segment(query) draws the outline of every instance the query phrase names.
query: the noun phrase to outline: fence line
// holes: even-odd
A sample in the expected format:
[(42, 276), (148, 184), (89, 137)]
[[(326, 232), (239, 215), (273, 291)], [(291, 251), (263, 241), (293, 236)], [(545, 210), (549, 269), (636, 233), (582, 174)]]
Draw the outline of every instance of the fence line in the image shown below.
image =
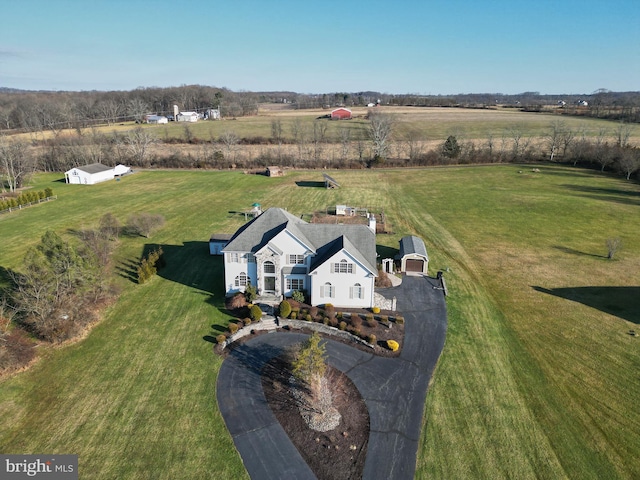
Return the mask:
[(52, 195), (54, 196), (43, 198), (45, 199), (40, 199), (36, 202), (37, 201), (31, 202), (29, 202), (25, 204), (19, 205), (16, 207), (11, 207), (7, 209), (3, 210), (0, 210), (0, 214), (8, 213), (38, 204), (42, 203), (43, 202), (48, 202), (48, 201), (57, 199), (57, 195)]

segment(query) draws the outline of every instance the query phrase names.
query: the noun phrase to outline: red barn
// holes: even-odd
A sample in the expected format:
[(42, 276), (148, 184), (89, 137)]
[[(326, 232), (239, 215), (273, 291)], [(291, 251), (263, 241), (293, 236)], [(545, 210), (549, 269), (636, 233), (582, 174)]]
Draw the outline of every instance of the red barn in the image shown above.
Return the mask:
[(344, 120), (351, 119), (352, 117), (352, 111), (346, 108), (337, 108), (331, 112), (331, 119), (334, 120)]

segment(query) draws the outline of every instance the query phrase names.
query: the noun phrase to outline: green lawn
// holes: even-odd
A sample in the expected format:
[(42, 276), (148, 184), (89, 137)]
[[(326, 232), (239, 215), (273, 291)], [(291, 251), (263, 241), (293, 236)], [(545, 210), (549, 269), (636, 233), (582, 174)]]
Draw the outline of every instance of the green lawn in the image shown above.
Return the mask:
[[(627, 335), (628, 329), (638, 329), (640, 292), (637, 275), (640, 265), (640, 186), (586, 170), (549, 166), (534, 174), (529, 167), (507, 166), (329, 172), (343, 187), (335, 190), (295, 186), (297, 181), (321, 181), (320, 171), (297, 171), (280, 178), (244, 175), (238, 172), (143, 172), (112, 182), (91, 186), (70, 186), (56, 181), (61, 175), (37, 175), (35, 188), (52, 187), (59, 200), (0, 217), (0, 266), (16, 269), (27, 246), (37, 242), (47, 227), (71, 238), (75, 229), (92, 226), (98, 217), (110, 211), (123, 221), (133, 212), (162, 213), (168, 222), (151, 239), (123, 238), (116, 254), (114, 274), (122, 293), (93, 332), (75, 345), (43, 350), (37, 366), (0, 383), (0, 450), (4, 453), (78, 453), (82, 478), (105, 479), (248, 478), (218, 410), (215, 397), (216, 377), (221, 363), (208, 340), (227, 323), (222, 307), (222, 261), (208, 255), (207, 240), (212, 232), (233, 232), (244, 220), (231, 212), (249, 209), (252, 203), (284, 207), (296, 215), (339, 203), (384, 208), (396, 234), (378, 237), (379, 245), (395, 247), (402, 234), (417, 234), (425, 238), (433, 269), (447, 269), (449, 324), (447, 341), (426, 402), (423, 434), (417, 462), (417, 478), (639, 478), (640, 470), (640, 415), (636, 403), (639, 396), (640, 339)], [(142, 286), (129, 281), (127, 270), (147, 243), (162, 244), (169, 264), (159, 277)], [(620, 236), (624, 247), (613, 262), (606, 259), (605, 239)]]

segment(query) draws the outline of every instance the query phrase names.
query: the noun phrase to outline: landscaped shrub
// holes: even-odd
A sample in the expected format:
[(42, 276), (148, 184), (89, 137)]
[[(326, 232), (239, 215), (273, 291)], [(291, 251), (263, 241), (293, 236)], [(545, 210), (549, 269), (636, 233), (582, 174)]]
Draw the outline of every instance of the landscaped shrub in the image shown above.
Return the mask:
[(290, 303), (286, 300), (284, 300), (280, 303), (279, 308), (279, 316), (285, 318), (286, 318), (290, 315), (292, 311)]
[(336, 315), (336, 316), (338, 319), (342, 319), (343, 317), (343, 312), (338, 312)]
[(368, 318), (367, 319), (367, 323), (368, 327), (373, 328), (377, 327), (378, 322), (372, 317)]
[(221, 343), (225, 342), (227, 337), (223, 334), (220, 334), (216, 336), (216, 340), (218, 344), (223, 344)]
[(237, 323), (231, 322), (228, 325), (228, 329), (229, 331), (232, 335), (236, 333), (239, 329), (239, 327)]
[(362, 320), (360, 316), (356, 314), (353, 314), (352, 313), (350, 322), (355, 328), (359, 328), (362, 324)]
[(342, 321), (339, 324), (338, 328), (343, 331), (346, 330), (347, 325), (346, 322)]
[(244, 326), (246, 326), (251, 325), (252, 321), (250, 318), (244, 318), (243, 321)]
[(44, 191), (46, 197), (52, 197), (53, 195), (53, 190), (51, 188), (47, 187)]
[(377, 341), (377, 337), (373, 334), (369, 334), (371, 335), (368, 335), (367, 339), (366, 339), (369, 344), (375, 345)]
[(330, 303), (326, 303), (324, 307), (325, 313), (328, 317), (332, 317), (335, 316), (335, 307)]
[(372, 312), (375, 314), (379, 314), (380, 312), (380, 308), (376, 306), (375, 305), (372, 309)]
[(232, 309), (236, 309), (244, 307), (248, 304), (245, 297), (243, 293), (239, 292), (235, 294), (234, 294), (230, 301), (229, 302), (229, 307)]
[(311, 315), (312, 314), (306, 314), (304, 318), (305, 318), (306, 321), (311, 322), (313, 318)]
[(309, 314), (314, 318), (316, 318), (318, 316), (319, 308), (314, 306), (309, 309)]
[(290, 318), (295, 320), (297, 318), (298, 314), (298, 312), (294, 311), (292, 313), (291, 311)]
[(390, 350), (394, 352), (398, 350), (399, 349), (399, 345), (397, 341), (393, 340), (387, 340), (387, 346)]
[(404, 317), (400, 316), (399, 316), (395, 318), (395, 322), (400, 325), (404, 324)]
[(329, 321), (330, 326), (334, 327), (335, 328), (337, 327), (339, 322), (337, 318), (333, 317), (335, 318), (330, 318)]
[(384, 324), (384, 325), (388, 325), (389, 323), (389, 319), (387, 315), (384, 315), (380, 317), (380, 322)]
[(326, 317), (323, 318), (323, 322), (325, 325), (329, 325), (330, 321), (329, 317), (324, 316)]
[(252, 303), (257, 297), (257, 287), (250, 284), (249, 282), (245, 287), (245, 289), (244, 294), (247, 301), (247, 302)]
[(292, 298), (296, 301), (300, 303), (303, 303), (305, 299), (305, 296), (303, 292), (297, 290), (292, 292)]
[(255, 322), (259, 321), (261, 318), (263, 313), (259, 306), (257, 305), (253, 305), (250, 309), (250, 318)]

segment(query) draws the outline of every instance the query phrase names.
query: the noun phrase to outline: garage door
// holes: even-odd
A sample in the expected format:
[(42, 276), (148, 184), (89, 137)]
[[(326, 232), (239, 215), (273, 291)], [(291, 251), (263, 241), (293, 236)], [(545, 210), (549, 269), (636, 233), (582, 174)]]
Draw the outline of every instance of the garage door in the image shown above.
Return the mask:
[(409, 272), (423, 272), (423, 266), (424, 262), (423, 260), (411, 259), (407, 259), (406, 262), (406, 271)]

